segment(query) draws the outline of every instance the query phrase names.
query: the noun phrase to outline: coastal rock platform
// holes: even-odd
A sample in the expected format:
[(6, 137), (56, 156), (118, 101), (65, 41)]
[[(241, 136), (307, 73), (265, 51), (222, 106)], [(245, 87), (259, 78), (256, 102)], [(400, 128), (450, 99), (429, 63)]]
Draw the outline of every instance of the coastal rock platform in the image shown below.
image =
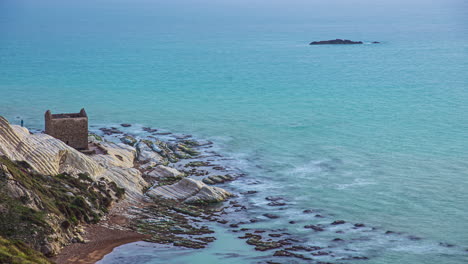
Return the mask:
[(219, 202), (223, 201), (233, 195), (225, 190), (221, 188), (206, 185), (206, 184), (200, 181), (187, 178), (185, 178), (172, 185), (163, 186), (157, 187), (149, 191), (147, 195), (151, 197), (158, 197), (168, 199), (182, 200), (184, 203), (193, 204), (198, 204)]

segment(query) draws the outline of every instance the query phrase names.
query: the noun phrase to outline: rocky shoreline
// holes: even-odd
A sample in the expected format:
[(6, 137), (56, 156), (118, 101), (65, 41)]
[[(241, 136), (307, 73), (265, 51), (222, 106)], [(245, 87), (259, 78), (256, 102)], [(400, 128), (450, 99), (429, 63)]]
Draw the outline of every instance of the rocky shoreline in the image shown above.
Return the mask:
[[(97, 225), (83, 218), (78, 219), (72, 233), (48, 244), (56, 251), (49, 252), (49, 256), (55, 255), (65, 246), (61, 253), (51, 259), (59, 263), (95, 263), (116, 246), (140, 240), (179, 247), (198, 249), (206, 247), (216, 239), (216, 234), (209, 226), (214, 224), (222, 226), (257, 251), (269, 253), (257, 263), (281, 263), (295, 259), (303, 263), (341, 263), (348, 260), (365, 260), (373, 257), (354, 250), (349, 250), (349, 246), (377, 235), (393, 240), (419, 241), (424, 239), (416, 236), (390, 231), (360, 223), (350, 223), (327, 214), (321, 209), (304, 209), (301, 214), (307, 218), (300, 217), (279, 228), (268, 228), (262, 225), (282, 219), (281, 210), (287, 210), (290, 202), (286, 197), (268, 195), (264, 197), (266, 207), (273, 209), (259, 215), (249, 211), (259, 206), (249, 202), (249, 197), (264, 195), (255, 188), (248, 190), (238, 190), (231, 188), (230, 182), (242, 179), (246, 176), (243, 171), (227, 166), (222, 161), (227, 159), (213, 150), (213, 142), (195, 139), (189, 135), (177, 135), (149, 127), (135, 128), (130, 124), (96, 129), (89, 137), (90, 142), (104, 149), (106, 154), (87, 156), (70, 149), (47, 136), (39, 133), (31, 135), (25, 129), (9, 125), (3, 121), (2, 125), (9, 133), (0, 134), (0, 154), (15, 160), (28, 160), (32, 170), (46, 172), (55, 169), (34, 155), (38, 148), (26, 149), (21, 154), (11, 152), (18, 146), (5, 146), (15, 133), (19, 143), (32, 145), (46, 142), (47, 151), (40, 152), (41, 156), (52, 163), (57, 162), (57, 172), (78, 175), (85, 171), (90, 183), (96, 181), (107, 186), (116, 186), (125, 190), (125, 200), (113, 196), (108, 211), (101, 213)], [(328, 237), (328, 241), (309, 240), (317, 233)], [(302, 229), (308, 236), (298, 235), (290, 229)], [(441, 243), (441, 247), (454, 249), (458, 246)], [(93, 258), (86, 260), (81, 257), (92, 254)], [(69, 234), (65, 230), (60, 229), (59, 233)], [(107, 234), (96, 236), (92, 234)]]

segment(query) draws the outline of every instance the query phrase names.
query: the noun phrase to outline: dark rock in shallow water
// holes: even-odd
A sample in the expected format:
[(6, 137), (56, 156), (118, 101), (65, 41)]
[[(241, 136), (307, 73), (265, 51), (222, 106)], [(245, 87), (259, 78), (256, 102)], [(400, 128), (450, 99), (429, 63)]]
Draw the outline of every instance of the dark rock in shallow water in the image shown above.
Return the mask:
[(284, 250), (279, 250), (275, 252), (273, 256), (284, 257), (293, 257), (302, 259), (306, 260), (310, 260), (310, 258), (308, 258), (301, 254), (294, 253)]
[(339, 225), (347, 223), (343, 220), (336, 220), (338, 221), (334, 221), (334, 222), (330, 224), (333, 225)]
[(267, 236), (274, 237), (280, 237), (283, 235), (281, 234), (270, 234)]
[(343, 258), (340, 260), (367, 260), (370, 258), (363, 256), (355, 256), (351, 257)]
[(309, 214), (322, 212), (321, 211), (323, 210), (317, 209), (308, 209), (301, 211), (305, 214)]
[(314, 225), (307, 225), (303, 227), (307, 229), (312, 229), (317, 232), (325, 231), (324, 230), (324, 229), (318, 226)]
[(363, 227), (365, 227), (365, 225), (361, 223), (358, 223), (354, 224), (354, 227), (358, 228)]
[(353, 41), (344, 39), (335, 39), (335, 40), (317, 41), (311, 42), (310, 45), (319, 45), (336, 44), (363, 44), (363, 42), (361, 41)]
[(284, 198), (275, 196), (269, 196), (265, 198), (266, 200), (271, 201), (275, 201), (284, 200)]
[(153, 129), (149, 127), (143, 127), (142, 130), (146, 132), (153, 133), (157, 131), (157, 129)]
[(290, 248), (285, 248), (285, 250), (296, 251), (307, 251), (307, 252), (319, 250), (324, 248), (316, 246), (307, 246), (295, 245), (297, 246), (288, 247)]
[(122, 127), (131, 127), (131, 124), (125, 123), (121, 124)]
[(440, 242), (439, 245), (441, 246), (451, 248), (449, 247), (454, 247), (455, 245), (447, 243)]
[(274, 201), (267, 204), (269, 206), (285, 206), (286, 204), (287, 203)]
[(123, 134), (123, 132), (118, 130), (117, 128), (113, 127), (111, 128), (102, 128), (98, 129), (101, 130), (105, 135), (122, 134)]
[(262, 215), (264, 216), (271, 219), (275, 219), (279, 218), (279, 216), (274, 214), (266, 213)]
[(374, 44), (380, 44), (380, 42), (376, 41), (371, 42)]
[(313, 256), (325, 256), (331, 254), (328, 252), (323, 251), (320, 251), (312, 253)]
[(250, 190), (249, 191), (243, 192), (240, 193), (243, 195), (249, 195), (257, 193), (259, 191)]

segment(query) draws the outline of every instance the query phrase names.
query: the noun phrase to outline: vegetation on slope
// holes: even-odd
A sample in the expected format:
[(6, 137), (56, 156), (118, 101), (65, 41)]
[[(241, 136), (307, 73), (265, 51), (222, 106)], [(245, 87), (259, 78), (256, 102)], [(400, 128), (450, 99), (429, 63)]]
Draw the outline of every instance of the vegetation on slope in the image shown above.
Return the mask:
[(29, 247), (24, 243), (20, 241), (14, 241), (8, 240), (0, 236), (0, 263), (17, 264), (48, 264), (52, 263), (41, 253), (34, 250)]
[(124, 191), (114, 183), (102, 179), (96, 182), (87, 175), (81, 174), (76, 177), (65, 174), (54, 176), (46, 176), (35, 173), (26, 162), (14, 162), (5, 157), (0, 157), (0, 237), (21, 241), (48, 256), (54, 255), (62, 245), (69, 243), (75, 235), (75, 227), (81, 223), (96, 223), (107, 211), (114, 201), (123, 197)]

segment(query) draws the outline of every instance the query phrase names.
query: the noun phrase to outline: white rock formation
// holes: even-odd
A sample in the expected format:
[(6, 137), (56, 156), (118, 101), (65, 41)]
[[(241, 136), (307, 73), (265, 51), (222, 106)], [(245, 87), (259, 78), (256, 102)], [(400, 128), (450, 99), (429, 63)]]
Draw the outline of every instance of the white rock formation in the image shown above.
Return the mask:
[(98, 176), (104, 174), (104, 169), (95, 162), (89, 157), (70, 147), (63, 142), (45, 134), (30, 134), (26, 128), (14, 125), (10, 125), (6, 119), (0, 116), (0, 151), (5, 155), (12, 160), (26, 161), (38, 172), (45, 175), (55, 175), (64, 172), (70, 173), (87, 172), (91, 175)]
[(159, 180), (160, 179), (175, 178), (184, 176), (183, 175), (183, 173), (174, 168), (169, 167), (162, 165), (158, 165), (150, 171), (147, 175), (148, 176)]
[(173, 199), (180, 200), (186, 203), (196, 204), (199, 203), (210, 203), (219, 202), (223, 201), (233, 195), (225, 190), (221, 188), (209, 186), (200, 181), (195, 180), (188, 178), (184, 178), (176, 183), (171, 185), (161, 186), (152, 189), (146, 194), (151, 197), (155, 197), (167, 199)]
[(25, 128), (14, 125), (10, 125), (6, 119), (0, 116), (0, 154), (7, 156), (10, 160), (26, 161), (38, 172), (45, 175), (56, 175), (60, 173), (68, 173), (73, 175), (79, 173), (86, 173), (96, 180), (103, 177), (112, 181), (116, 182), (118, 186), (126, 189), (127, 196), (131, 198), (137, 198), (142, 197), (142, 191), (146, 184), (139, 171), (133, 168), (133, 165), (136, 153), (135, 149), (124, 144), (117, 144), (105, 142), (101, 142), (103, 148), (107, 150), (108, 154), (103, 154), (88, 156), (70, 147), (63, 142), (48, 135), (40, 133), (36, 134), (32, 134)]
[(141, 164), (153, 162), (156, 164), (161, 164), (164, 160), (164, 158), (153, 150), (153, 149), (144, 142), (140, 141), (136, 146), (137, 152), (137, 159)]

